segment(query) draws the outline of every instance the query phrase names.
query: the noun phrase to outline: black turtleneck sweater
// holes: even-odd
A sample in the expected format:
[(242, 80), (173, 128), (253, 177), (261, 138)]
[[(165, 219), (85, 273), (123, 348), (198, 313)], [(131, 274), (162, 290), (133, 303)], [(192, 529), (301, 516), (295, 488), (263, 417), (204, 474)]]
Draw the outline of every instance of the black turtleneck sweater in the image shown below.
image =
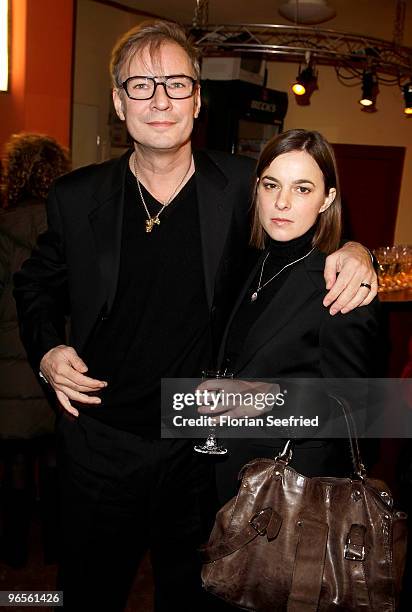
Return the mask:
[[(289, 241), (282, 242), (270, 239), (266, 249), (262, 255), (257, 271), (234, 317), (230, 327), (226, 342), (224, 362), (223, 366), (229, 370), (234, 370), (247, 336), (254, 323), (260, 316), (272, 300), (284, 283), (293, 269), (293, 264), (281, 272), (283, 268), (292, 262), (303, 257), (312, 250), (312, 240), (316, 230), (315, 225), (303, 235)], [(262, 265), (267, 255), (261, 281), (261, 287), (280, 271), (280, 274), (259, 291), (256, 301), (251, 302), (251, 295), (258, 289)]]

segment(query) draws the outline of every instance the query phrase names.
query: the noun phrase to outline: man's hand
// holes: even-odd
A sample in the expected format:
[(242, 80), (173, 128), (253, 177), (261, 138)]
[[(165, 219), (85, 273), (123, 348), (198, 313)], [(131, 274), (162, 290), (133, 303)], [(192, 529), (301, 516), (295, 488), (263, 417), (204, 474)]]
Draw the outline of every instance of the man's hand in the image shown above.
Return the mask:
[[(370, 303), (377, 294), (378, 283), (376, 274), (373, 268), (371, 258), (368, 251), (361, 245), (355, 242), (348, 242), (340, 249), (327, 257), (325, 266), (324, 275), (328, 292), (324, 299), (323, 304), (327, 307), (332, 304), (329, 314), (334, 315), (340, 311), (344, 314), (359, 306), (364, 306)], [(361, 286), (361, 283), (369, 284), (371, 288)]]
[(70, 400), (75, 400), (81, 403), (90, 404), (97, 404), (101, 403), (100, 397), (85, 395), (88, 393), (97, 391), (107, 386), (107, 382), (94, 379), (84, 375), (88, 369), (85, 363), (78, 355), (74, 348), (64, 345), (60, 345), (48, 351), (43, 357), (40, 363), (40, 371), (53, 388), (60, 403), (66, 411), (77, 417), (79, 413), (77, 409), (71, 405)]
[[(196, 389), (203, 392), (208, 391), (208, 399), (208, 403), (198, 407), (198, 413), (203, 415), (216, 416), (214, 420), (215, 425), (219, 423), (219, 416), (224, 414), (234, 418), (243, 417), (258, 417), (267, 412), (271, 411), (275, 403), (275, 399), (280, 390), (280, 385), (257, 381), (247, 381), (236, 379), (210, 379), (200, 384)], [(264, 398), (271, 399), (272, 403), (266, 404)], [(234, 396), (230, 396), (230, 403), (227, 398), (227, 394), (234, 394)], [(214, 397), (216, 401), (210, 398), (209, 396)]]

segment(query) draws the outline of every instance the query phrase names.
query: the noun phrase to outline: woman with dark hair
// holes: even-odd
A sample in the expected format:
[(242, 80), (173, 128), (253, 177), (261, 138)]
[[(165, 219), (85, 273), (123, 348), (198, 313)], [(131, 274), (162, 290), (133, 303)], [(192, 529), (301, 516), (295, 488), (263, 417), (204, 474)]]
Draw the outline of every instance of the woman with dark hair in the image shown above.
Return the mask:
[(4, 199), (3, 204), (4, 208), (20, 207), (32, 204), (44, 205), (51, 185), (57, 178), (70, 170), (70, 163), (67, 150), (60, 146), (53, 138), (38, 134), (20, 133), (12, 135), (5, 147), (3, 162), (4, 168), (2, 186)]
[[(251, 244), (264, 252), (245, 283), (228, 323), (220, 351), (219, 364), (221, 370), (233, 372), (236, 380), (206, 381), (201, 388), (223, 388), (227, 391), (247, 389), (246, 382), (240, 388), (239, 380), (251, 378), (264, 379), (368, 377), (372, 372), (378, 332), (377, 301), (346, 314), (331, 315), (323, 303), (326, 292), (323, 273), (326, 256), (338, 248), (341, 238), (341, 199), (336, 164), (332, 148), (319, 132), (296, 129), (284, 133), (268, 143), (261, 155), (256, 170), (256, 185), (253, 204)], [(342, 440), (299, 440), (295, 447), (293, 467), (307, 475), (343, 475), (349, 466), (345, 459), (350, 457), (346, 445), (343, 452)], [(227, 501), (236, 491), (236, 476), (241, 466), (254, 457), (265, 456), (273, 457), (285, 442), (275, 439), (248, 440), (224, 441), (230, 452), (216, 468), (221, 502)], [(366, 283), (361, 283), (366, 296), (371, 287)], [(199, 411), (205, 414), (210, 411), (203, 406)]]
[[(0, 213), (0, 449), (4, 463), (3, 496), (4, 549), (6, 560), (16, 566), (24, 564), (27, 552), (27, 536), (31, 503), (33, 496), (33, 460), (44, 437), (54, 432), (54, 414), (27, 360), (26, 354), (20, 341), (15, 303), (12, 293), (13, 289), (12, 276), (30, 255), (39, 234), (46, 230), (46, 217), (45, 202), (51, 184), (57, 177), (69, 171), (70, 165), (67, 152), (53, 139), (42, 135), (20, 133), (12, 136), (6, 145), (3, 160), (3, 178), (2, 183), (3, 209)], [(51, 506), (48, 512), (54, 512)]]

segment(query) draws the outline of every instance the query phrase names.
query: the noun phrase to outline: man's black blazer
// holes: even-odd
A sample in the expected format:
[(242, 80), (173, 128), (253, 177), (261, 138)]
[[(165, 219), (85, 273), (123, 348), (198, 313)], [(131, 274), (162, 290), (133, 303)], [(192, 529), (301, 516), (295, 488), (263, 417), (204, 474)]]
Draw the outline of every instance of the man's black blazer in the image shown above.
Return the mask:
[[(70, 315), (71, 336), (68, 343), (80, 354), (101, 320), (109, 316), (116, 292), (119, 267), (126, 172), (130, 155), (129, 150), (122, 157), (99, 164), (81, 168), (58, 179), (51, 189), (47, 205), (48, 229), (39, 239), (37, 247), (14, 278), (16, 299), (20, 323), (21, 335), (32, 365), (36, 370), (43, 355), (53, 347), (65, 342), (65, 316)], [(249, 231), (248, 213), (252, 190), (254, 161), (220, 152), (198, 152), (194, 155), (206, 293), (216, 336), (220, 335), (222, 322), (229, 313), (229, 303), (236, 297), (247, 254)]]

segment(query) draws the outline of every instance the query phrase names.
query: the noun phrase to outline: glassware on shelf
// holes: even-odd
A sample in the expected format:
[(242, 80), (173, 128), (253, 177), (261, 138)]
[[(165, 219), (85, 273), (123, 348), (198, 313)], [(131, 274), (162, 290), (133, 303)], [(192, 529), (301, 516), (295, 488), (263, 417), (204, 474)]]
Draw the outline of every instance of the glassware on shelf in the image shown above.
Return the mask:
[(394, 252), (394, 247), (387, 246), (378, 248), (373, 252), (378, 262), (378, 292), (384, 292), (393, 291), (397, 289), (395, 278), (397, 263), (397, 258), (395, 250)]
[(412, 288), (412, 247), (408, 245), (400, 245), (397, 247), (398, 251), (398, 260), (399, 264), (398, 277), (398, 282), (401, 288), (401, 289), (405, 289)]
[(378, 262), (378, 281), (379, 285), (378, 292), (388, 292), (408, 289), (412, 287), (412, 247), (408, 245), (398, 245), (396, 246), (390, 246), (380, 247), (374, 250), (374, 254)]

